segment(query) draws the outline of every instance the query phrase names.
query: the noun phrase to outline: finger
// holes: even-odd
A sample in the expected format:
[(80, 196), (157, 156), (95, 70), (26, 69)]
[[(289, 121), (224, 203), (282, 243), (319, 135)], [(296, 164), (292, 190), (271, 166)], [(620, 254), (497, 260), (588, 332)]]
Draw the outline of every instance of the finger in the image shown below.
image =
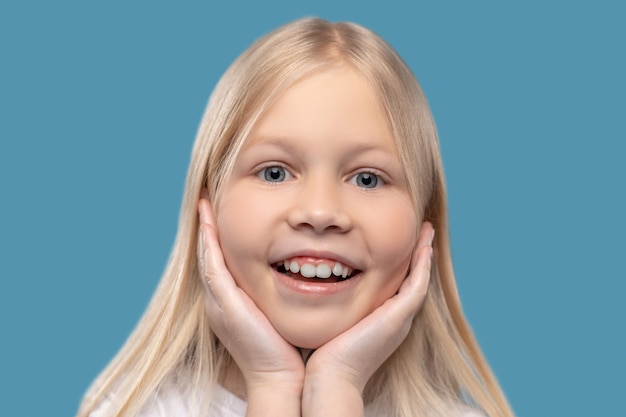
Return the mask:
[[(432, 245), (435, 233), (433, 226), (430, 222), (426, 221), (422, 223), (418, 237), (418, 239), (411, 257), (409, 275), (416, 269), (418, 264), (420, 251), (425, 247), (432, 247)], [(408, 282), (408, 276), (403, 283), (402, 287)]]
[(200, 223), (206, 223), (210, 224), (214, 226), (215, 224), (214, 218), (213, 216), (211, 204), (208, 198), (208, 192), (204, 188), (198, 203), (198, 208)]
[[(199, 221), (200, 225), (207, 224), (213, 227), (215, 223), (213, 218), (211, 205), (208, 196), (208, 191), (203, 187), (198, 203)], [(206, 265), (204, 253), (207, 246), (204, 242), (204, 234), (201, 229), (201, 227), (198, 228), (197, 250), (197, 254), (199, 269), (204, 278)]]
[(238, 288), (228, 270), (219, 245), (215, 228), (210, 225), (205, 223), (200, 226), (201, 236), (204, 249), (202, 257), (204, 261), (204, 268), (202, 272), (204, 280), (218, 300), (227, 297)]
[(417, 255), (420, 249), (426, 246), (431, 246), (434, 238), (435, 232), (433, 227), (431, 223), (425, 220), (421, 225), (417, 243), (413, 255), (411, 269), (416, 264), (417, 260)]
[(418, 311), (422, 304), (427, 292), (430, 279), (432, 253), (433, 251), (432, 244), (434, 236), (434, 230), (429, 222), (424, 222), (421, 228), (416, 248), (413, 254), (410, 273), (404, 281), (398, 293), (399, 302), (407, 308), (414, 314)]
[(208, 222), (210, 217), (210, 205), (209, 201), (205, 196), (205, 189), (203, 189), (198, 203), (199, 223), (197, 239), (197, 255), (199, 271), (202, 277), (203, 281), (205, 276), (206, 271), (205, 252), (206, 245), (204, 243), (204, 234), (200, 226), (201, 225)]
[(198, 242), (198, 255), (200, 271), (206, 288), (213, 296), (220, 307), (224, 305), (220, 300), (226, 300), (226, 297), (231, 297), (233, 291), (237, 291), (237, 287), (226, 266), (219, 243), (214, 219), (210, 202), (206, 197), (206, 193), (203, 193), (198, 204), (198, 209), (200, 217), (200, 221)]

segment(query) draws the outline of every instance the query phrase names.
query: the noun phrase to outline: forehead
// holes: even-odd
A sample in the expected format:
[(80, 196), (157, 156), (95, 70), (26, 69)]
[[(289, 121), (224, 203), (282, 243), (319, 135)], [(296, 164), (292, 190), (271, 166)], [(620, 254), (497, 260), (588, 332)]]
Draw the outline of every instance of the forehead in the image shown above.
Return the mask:
[(392, 131), (383, 106), (376, 91), (366, 78), (350, 66), (340, 65), (322, 70), (297, 81), (278, 96), (254, 125), (245, 146), (251, 146), (266, 138), (299, 137), (313, 135), (320, 137), (337, 139), (337, 144), (349, 139), (358, 139), (363, 142), (376, 142), (379, 146), (381, 141), (395, 149)]

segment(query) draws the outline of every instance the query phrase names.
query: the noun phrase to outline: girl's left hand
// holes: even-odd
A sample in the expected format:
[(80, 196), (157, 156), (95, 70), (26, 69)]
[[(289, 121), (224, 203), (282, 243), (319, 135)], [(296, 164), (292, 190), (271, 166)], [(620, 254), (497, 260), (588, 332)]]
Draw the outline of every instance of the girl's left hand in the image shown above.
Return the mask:
[[(407, 336), (415, 316), (421, 308), (427, 292), (429, 281), (434, 230), (430, 223), (424, 222), (421, 228), (411, 264), (411, 271), (396, 294), (351, 328), (315, 351), (311, 356), (306, 366), (305, 387), (303, 394), (303, 415), (325, 415), (320, 408), (320, 402), (312, 396), (325, 397), (324, 403), (335, 413), (337, 403), (348, 405), (347, 400), (351, 395), (355, 401), (363, 402), (361, 396), (368, 379), (398, 347)], [(305, 412), (308, 402), (317, 411)], [(338, 399), (333, 407), (333, 397)]]

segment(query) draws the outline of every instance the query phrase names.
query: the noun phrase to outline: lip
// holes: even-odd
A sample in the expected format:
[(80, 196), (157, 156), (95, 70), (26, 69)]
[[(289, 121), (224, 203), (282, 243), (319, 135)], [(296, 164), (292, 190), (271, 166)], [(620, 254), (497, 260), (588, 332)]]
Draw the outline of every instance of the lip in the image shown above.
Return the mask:
[(337, 282), (319, 282), (299, 281), (279, 272), (273, 268), (270, 267), (274, 275), (279, 293), (288, 297), (294, 294), (300, 294), (312, 296), (330, 296), (348, 292), (352, 288), (359, 282), (362, 276), (362, 271), (348, 279)]

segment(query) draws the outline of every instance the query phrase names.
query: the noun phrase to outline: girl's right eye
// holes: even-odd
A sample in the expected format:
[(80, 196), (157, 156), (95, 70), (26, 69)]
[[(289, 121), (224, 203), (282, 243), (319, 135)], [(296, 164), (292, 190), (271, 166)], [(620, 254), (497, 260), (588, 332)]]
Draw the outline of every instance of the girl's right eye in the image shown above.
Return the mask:
[(257, 176), (264, 181), (276, 183), (284, 181), (291, 178), (291, 174), (283, 167), (274, 165), (275, 166), (269, 166), (262, 169), (257, 173)]

